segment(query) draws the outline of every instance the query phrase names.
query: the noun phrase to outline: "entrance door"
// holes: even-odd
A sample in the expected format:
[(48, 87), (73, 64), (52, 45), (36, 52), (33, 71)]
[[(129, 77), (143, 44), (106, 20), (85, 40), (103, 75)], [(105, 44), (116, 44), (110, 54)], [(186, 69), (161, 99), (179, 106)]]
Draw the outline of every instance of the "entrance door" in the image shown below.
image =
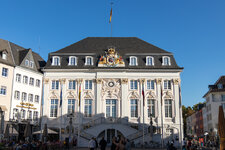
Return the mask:
[(112, 139), (115, 135), (115, 129), (107, 129), (107, 142), (108, 144), (112, 144)]
[(111, 117), (115, 118), (117, 115), (116, 116), (117, 110), (117, 100), (115, 99), (106, 99), (106, 117)]

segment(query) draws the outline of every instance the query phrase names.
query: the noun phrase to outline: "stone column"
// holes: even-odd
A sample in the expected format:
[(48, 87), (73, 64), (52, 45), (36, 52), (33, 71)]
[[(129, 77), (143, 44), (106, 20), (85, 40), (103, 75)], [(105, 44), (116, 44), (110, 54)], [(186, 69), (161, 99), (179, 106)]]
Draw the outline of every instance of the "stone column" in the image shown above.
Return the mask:
[(129, 100), (127, 99), (128, 93), (128, 79), (123, 78), (122, 80), (121, 78), (121, 116), (122, 118), (127, 117), (129, 117), (129, 110), (128, 108), (129, 104)]

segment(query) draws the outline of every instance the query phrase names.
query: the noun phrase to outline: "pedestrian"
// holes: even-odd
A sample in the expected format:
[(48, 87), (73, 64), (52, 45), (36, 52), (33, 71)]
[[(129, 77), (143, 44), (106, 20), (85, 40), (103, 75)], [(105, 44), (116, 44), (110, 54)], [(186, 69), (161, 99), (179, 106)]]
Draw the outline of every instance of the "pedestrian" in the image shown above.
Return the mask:
[(186, 150), (186, 142), (185, 138), (183, 138), (182, 145), (182, 150)]
[(117, 140), (115, 136), (112, 138), (112, 141), (111, 150), (116, 150), (116, 148)]
[(127, 140), (126, 138), (126, 142), (125, 149), (127, 150), (131, 150), (131, 143), (128, 138)]
[(105, 139), (104, 138), (103, 136), (99, 144), (101, 149), (101, 150), (105, 150), (107, 145), (107, 143)]
[(90, 150), (94, 150), (96, 146), (95, 147), (96, 144), (93, 136), (92, 138), (89, 142), (89, 146)]
[(97, 138), (94, 138), (95, 144), (95, 149), (97, 150), (98, 148), (98, 143), (96, 139)]

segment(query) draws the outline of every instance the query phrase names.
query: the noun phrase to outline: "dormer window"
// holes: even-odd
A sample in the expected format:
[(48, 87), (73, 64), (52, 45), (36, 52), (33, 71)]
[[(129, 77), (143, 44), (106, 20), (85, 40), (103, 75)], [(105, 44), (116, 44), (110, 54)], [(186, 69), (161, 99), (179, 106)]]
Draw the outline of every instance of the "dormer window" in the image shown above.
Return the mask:
[(29, 60), (26, 59), (25, 62), (25, 66), (28, 67), (29, 67)]
[(7, 60), (7, 52), (5, 51), (3, 52), (2, 53), (2, 59)]
[(162, 60), (163, 59), (162, 65), (167, 66), (171, 65), (170, 61), (170, 57), (166, 56), (163, 56)]
[(60, 57), (56, 56), (53, 56), (52, 61), (53, 59), (52, 64), (54, 66), (59, 66), (60, 64)]
[(67, 65), (75, 66), (73, 65), (77, 65), (77, 58), (74, 56), (70, 56), (69, 59), (69, 64)]
[(130, 56), (130, 64), (128, 65), (133, 66), (137, 66), (137, 57), (133, 56)]
[(220, 83), (217, 85), (218, 89), (223, 89), (223, 84)]
[(30, 61), (30, 67), (33, 68), (34, 66), (34, 65), (33, 61)]
[(86, 56), (85, 63), (85, 65), (93, 65), (93, 57), (89, 56)]
[(151, 56), (147, 56), (146, 59), (146, 66), (153, 66), (154, 64), (154, 58)]

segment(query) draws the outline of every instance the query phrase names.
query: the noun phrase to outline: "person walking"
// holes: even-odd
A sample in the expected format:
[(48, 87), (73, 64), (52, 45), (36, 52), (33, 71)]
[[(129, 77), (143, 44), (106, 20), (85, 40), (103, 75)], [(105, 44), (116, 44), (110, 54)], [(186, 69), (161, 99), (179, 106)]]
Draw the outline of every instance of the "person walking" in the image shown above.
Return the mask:
[(104, 138), (103, 136), (99, 144), (101, 149), (101, 150), (105, 150), (106, 148), (107, 143), (105, 139)]
[(96, 146), (96, 143), (93, 136), (92, 138), (89, 142), (89, 146), (90, 150), (94, 150)]

